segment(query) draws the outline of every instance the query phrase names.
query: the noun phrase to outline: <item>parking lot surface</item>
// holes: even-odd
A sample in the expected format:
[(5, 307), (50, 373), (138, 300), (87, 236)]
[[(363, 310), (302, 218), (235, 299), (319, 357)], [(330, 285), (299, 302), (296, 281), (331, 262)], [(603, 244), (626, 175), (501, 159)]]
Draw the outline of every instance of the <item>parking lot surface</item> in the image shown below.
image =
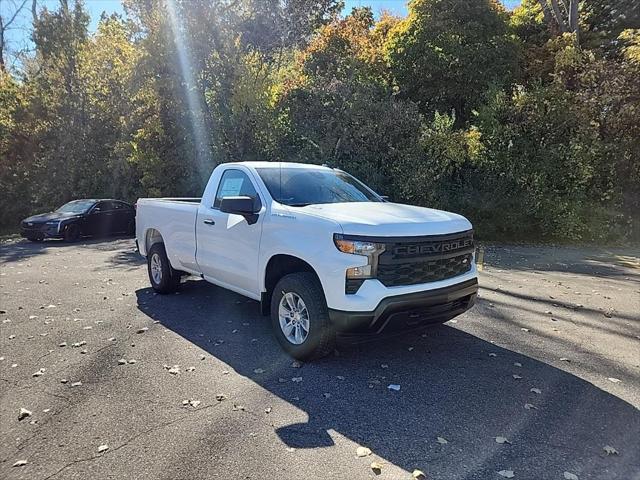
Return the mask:
[(445, 325), (366, 343), (341, 345), (336, 354), (315, 363), (297, 365), (280, 350), (257, 303), (194, 278), (185, 279), (178, 295), (159, 296), (150, 289), (144, 260), (135, 253), (132, 239), (119, 238), (76, 243), (7, 241), (0, 246), (0, 433), (0, 478), (7, 479), (325, 479), (410, 479), (417, 469), (429, 479), (601, 479), (640, 480), (640, 252), (633, 248), (605, 249), (560, 247), (486, 246), (481, 274), (480, 300), (472, 310)]

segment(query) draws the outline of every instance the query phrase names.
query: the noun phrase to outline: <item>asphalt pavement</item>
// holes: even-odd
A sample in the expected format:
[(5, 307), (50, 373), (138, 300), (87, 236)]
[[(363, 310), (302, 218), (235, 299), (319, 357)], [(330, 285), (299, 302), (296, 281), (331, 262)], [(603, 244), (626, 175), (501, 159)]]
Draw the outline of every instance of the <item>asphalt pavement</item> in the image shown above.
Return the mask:
[(136, 254), (131, 238), (114, 238), (69, 244), (53, 241), (36, 244), (13, 240), (0, 244), (0, 478), (7, 479), (411, 479), (418, 469), (429, 479), (573, 479), (640, 480), (640, 250), (636, 248), (586, 248), (488, 245), (484, 250), (479, 301), (472, 310), (442, 326), (359, 344), (342, 344), (332, 357), (298, 366), (280, 350), (257, 303), (194, 278), (185, 279), (178, 294), (160, 297), (150, 289), (144, 260)]

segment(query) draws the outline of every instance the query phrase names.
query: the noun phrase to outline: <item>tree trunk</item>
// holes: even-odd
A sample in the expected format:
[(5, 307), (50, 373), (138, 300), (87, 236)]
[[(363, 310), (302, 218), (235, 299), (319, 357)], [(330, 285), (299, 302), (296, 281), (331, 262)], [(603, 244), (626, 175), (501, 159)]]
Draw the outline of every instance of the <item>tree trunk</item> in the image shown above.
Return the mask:
[(562, 34), (568, 31), (567, 25), (561, 11), (557, 0), (551, 0), (551, 4), (554, 16), (559, 29)]
[(576, 37), (576, 42), (580, 43), (579, 42), (579, 37), (580, 33), (578, 20), (579, 21), (578, 0), (571, 0), (569, 8), (569, 25), (570, 31), (574, 32)]
[(1, 16), (0, 17), (0, 71), (5, 71), (4, 50), (4, 36), (5, 32), (3, 20)]

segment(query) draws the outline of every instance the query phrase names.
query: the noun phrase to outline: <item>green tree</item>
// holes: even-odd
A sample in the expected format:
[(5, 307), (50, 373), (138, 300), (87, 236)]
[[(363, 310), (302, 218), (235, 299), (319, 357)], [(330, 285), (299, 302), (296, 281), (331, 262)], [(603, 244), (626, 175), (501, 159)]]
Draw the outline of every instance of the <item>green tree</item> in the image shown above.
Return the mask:
[(431, 117), (435, 111), (446, 112), (455, 111), (457, 120), (462, 123), (469, 118), (470, 113), (481, 101), (488, 88), (493, 85), (508, 86), (516, 67), (517, 58), (515, 47), (507, 31), (507, 14), (499, 3), (493, 0), (481, 0), (470, 2), (462, 0), (414, 0), (409, 3), (409, 15), (392, 31), (387, 47), (388, 58), (402, 98), (407, 98), (418, 104), (422, 112)]

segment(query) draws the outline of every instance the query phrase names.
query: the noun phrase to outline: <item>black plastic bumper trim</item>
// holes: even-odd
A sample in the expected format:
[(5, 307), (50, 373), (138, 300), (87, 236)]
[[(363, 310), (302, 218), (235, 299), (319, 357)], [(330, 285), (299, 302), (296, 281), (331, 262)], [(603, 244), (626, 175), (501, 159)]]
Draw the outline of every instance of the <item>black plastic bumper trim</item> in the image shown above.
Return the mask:
[[(393, 316), (404, 312), (423, 311), (428, 315), (432, 313), (430, 320), (435, 321), (446, 321), (468, 310), (475, 302), (478, 289), (478, 279), (473, 279), (446, 287), (384, 298), (373, 311), (346, 311), (329, 309), (329, 316), (332, 323), (338, 332), (381, 333), (388, 325)], [(445, 308), (438, 310), (438, 305)]]

